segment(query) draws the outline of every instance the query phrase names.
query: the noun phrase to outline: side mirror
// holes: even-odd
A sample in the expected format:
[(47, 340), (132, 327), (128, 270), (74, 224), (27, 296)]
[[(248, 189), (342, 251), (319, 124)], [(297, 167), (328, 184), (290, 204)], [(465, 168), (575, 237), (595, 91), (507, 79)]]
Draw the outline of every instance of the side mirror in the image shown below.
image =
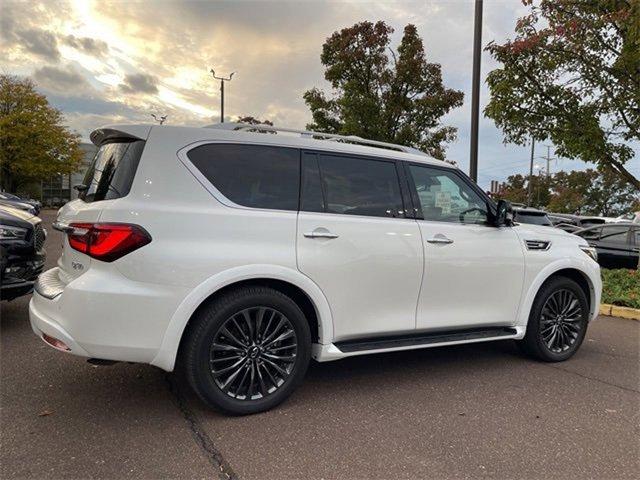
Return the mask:
[(513, 223), (513, 210), (510, 202), (502, 199), (497, 202), (496, 215), (494, 220), (494, 224), (496, 227), (505, 226), (511, 226)]

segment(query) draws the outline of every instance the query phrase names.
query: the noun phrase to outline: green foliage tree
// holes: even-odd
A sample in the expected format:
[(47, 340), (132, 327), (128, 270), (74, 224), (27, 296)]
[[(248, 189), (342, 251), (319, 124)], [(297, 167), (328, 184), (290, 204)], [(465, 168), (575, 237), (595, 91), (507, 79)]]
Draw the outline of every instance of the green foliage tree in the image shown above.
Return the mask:
[(325, 79), (330, 82), (333, 91), (331, 97), (316, 87), (304, 93), (304, 98), (312, 113), (313, 123), (306, 127), (320, 132), (360, 136), (364, 138), (407, 145), (421, 149), (440, 160), (445, 158), (446, 143), (455, 139), (457, 131), (455, 127), (442, 125), (440, 117), (463, 103), (463, 92), (446, 88), (443, 83), (440, 64), (427, 62), (422, 40), (418, 35), (415, 25), (407, 25), (396, 54), (389, 46), (392, 28), (380, 20), (375, 24), (365, 21), (333, 33), (322, 46), (321, 62), (326, 67)]
[(61, 112), (49, 105), (46, 97), (36, 92), (34, 83), (30, 80), (8, 75), (0, 75), (0, 179), (3, 190), (15, 192), (26, 183), (46, 179), (56, 174), (70, 174), (78, 169), (82, 160), (82, 152), (79, 147), (79, 135), (71, 132), (63, 125), (63, 117)]
[(506, 141), (523, 145), (532, 137), (540, 141), (551, 139), (558, 155), (596, 164), (599, 168), (611, 169), (640, 191), (640, 181), (625, 167), (628, 162), (637, 160), (631, 144), (640, 140), (640, 3), (636, 0), (541, 0), (534, 5), (532, 0), (523, 0), (524, 4), (530, 6), (530, 13), (517, 21), (515, 39), (502, 44), (490, 43), (487, 49), (502, 66), (488, 74), (487, 82), (492, 96), (484, 112), (504, 131)]
[[(503, 186), (500, 197), (508, 200), (513, 203), (523, 204), (527, 205), (528, 196), (529, 178), (519, 174), (508, 176), (507, 182)], [(531, 206), (542, 207), (548, 204), (551, 194), (551, 179), (543, 175), (534, 175), (531, 179)]]
[[(551, 212), (590, 215), (615, 216), (632, 211), (640, 200), (636, 189), (611, 169), (600, 171), (592, 169), (588, 169), (584, 171), (559, 172), (550, 177), (534, 175), (532, 179), (532, 201), (533, 205)], [(518, 174), (509, 177), (503, 186), (500, 197), (515, 203), (526, 203), (528, 183), (528, 177)]]

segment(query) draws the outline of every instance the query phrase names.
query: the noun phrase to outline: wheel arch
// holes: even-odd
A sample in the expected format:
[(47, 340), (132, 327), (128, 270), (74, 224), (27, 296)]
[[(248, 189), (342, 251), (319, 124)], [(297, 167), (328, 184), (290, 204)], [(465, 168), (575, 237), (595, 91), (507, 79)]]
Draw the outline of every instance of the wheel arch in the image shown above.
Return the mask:
[(543, 269), (535, 278), (526, 294), (519, 316), (517, 324), (523, 326), (527, 325), (530, 312), (534, 301), (537, 294), (545, 283), (551, 279), (560, 276), (574, 280), (579, 285), (586, 295), (590, 307), (589, 320), (593, 320), (598, 314), (601, 292), (601, 283), (599, 267), (594, 267), (588, 264), (581, 262), (572, 263), (565, 260), (550, 265)]
[(226, 292), (245, 286), (264, 285), (279, 291), (292, 298), (301, 309), (309, 323), (313, 343), (331, 343), (333, 336), (333, 323), (328, 302), (319, 287), (307, 277), (295, 270), (278, 266), (244, 266), (221, 273), (208, 279), (193, 290), (182, 302), (172, 317), (166, 330), (159, 350), (151, 364), (168, 371), (173, 370), (182, 339), (191, 320), (199, 310)]

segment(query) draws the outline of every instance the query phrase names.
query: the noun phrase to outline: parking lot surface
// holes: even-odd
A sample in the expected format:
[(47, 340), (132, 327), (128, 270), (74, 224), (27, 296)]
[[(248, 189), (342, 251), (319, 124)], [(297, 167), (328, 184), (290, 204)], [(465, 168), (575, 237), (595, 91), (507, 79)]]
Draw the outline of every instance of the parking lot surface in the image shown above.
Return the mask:
[[(361, 357), (330, 363), (312, 363), (304, 385), (283, 405), (270, 412), (246, 417), (226, 417), (204, 407), (174, 376), (149, 366), (124, 364), (96, 367), (79, 358), (54, 351), (33, 335), (28, 322), (28, 298), (1, 304), (0, 397), (0, 478), (9, 478), (456, 478), (638, 478), (640, 474), (640, 322), (602, 316), (590, 326), (587, 339), (573, 359), (559, 364), (546, 364), (523, 358), (509, 341)], [(48, 264), (53, 266), (60, 253), (61, 236), (49, 228)], [(44, 211), (43, 217), (50, 228), (53, 213)]]

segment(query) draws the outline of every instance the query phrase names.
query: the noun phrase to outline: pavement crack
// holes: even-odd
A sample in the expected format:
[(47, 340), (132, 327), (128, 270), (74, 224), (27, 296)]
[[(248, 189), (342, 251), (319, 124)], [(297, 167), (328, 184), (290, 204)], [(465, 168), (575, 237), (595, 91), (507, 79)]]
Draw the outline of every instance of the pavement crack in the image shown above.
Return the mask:
[(621, 389), (627, 391), (635, 393), (640, 393), (640, 391), (635, 389), (623, 386), (603, 380), (585, 375), (577, 372), (562, 368), (545, 364), (542, 365), (548, 368), (551, 368), (575, 375), (583, 378), (598, 382), (603, 384)]
[(175, 403), (188, 425), (194, 439), (209, 461), (214, 467), (218, 474), (218, 478), (222, 480), (238, 480), (238, 477), (229, 464), (224, 458), (202, 426), (197, 417), (188, 405), (187, 401), (180, 388), (174, 376), (168, 373), (165, 376), (166, 383)]

